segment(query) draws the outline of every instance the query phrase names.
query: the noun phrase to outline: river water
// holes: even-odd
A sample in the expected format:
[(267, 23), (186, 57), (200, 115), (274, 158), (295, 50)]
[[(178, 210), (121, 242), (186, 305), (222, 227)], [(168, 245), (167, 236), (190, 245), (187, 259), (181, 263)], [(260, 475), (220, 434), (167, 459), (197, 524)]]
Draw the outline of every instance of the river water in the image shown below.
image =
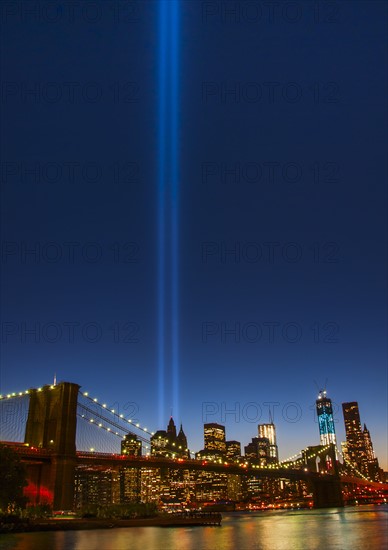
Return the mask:
[(271, 511), (235, 514), (223, 514), (222, 527), (187, 527), (170, 528), (152, 527), (81, 531), (30, 533), (0, 536), (0, 548), (6, 550), (257, 550), (382, 550), (388, 547), (388, 505), (378, 506), (371, 505), (341, 509), (282, 511)]

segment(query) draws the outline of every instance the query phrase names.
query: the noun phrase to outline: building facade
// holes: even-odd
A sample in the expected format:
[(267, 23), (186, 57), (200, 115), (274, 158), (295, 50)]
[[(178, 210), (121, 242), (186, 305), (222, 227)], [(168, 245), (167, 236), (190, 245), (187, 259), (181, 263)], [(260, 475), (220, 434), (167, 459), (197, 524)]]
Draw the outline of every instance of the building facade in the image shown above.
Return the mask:
[(225, 455), (226, 451), (226, 447), (225, 426), (215, 423), (208, 423), (204, 425), (204, 449), (207, 451), (216, 451)]
[(240, 460), (241, 458), (241, 443), (237, 441), (233, 440), (229, 440), (231, 441), (226, 441), (226, 460), (229, 462), (235, 462)]
[(270, 423), (266, 424), (258, 424), (258, 437), (269, 440), (269, 447), (268, 454), (267, 458), (269, 462), (277, 463), (279, 461), (278, 454), (278, 449), (276, 435), (276, 429), (274, 423)]
[(319, 431), (320, 437), (320, 445), (325, 446), (331, 444), (336, 445), (336, 440), (334, 420), (333, 413), (332, 403), (331, 399), (327, 397), (327, 393), (326, 390), (321, 390), (318, 395), (316, 402), (316, 409), (318, 420)]
[(131, 456), (142, 456), (142, 442), (138, 438), (136, 434), (129, 432), (125, 437), (121, 443), (121, 454), (125, 454)]
[(357, 469), (364, 475), (375, 481), (382, 481), (382, 471), (379, 466), (378, 461), (375, 455), (371, 438), (370, 433), (365, 424), (362, 430), (358, 402), (347, 402), (342, 404), (346, 436), (346, 444), (345, 442), (346, 454), (344, 456), (351, 466)]
[(187, 444), (187, 439), (181, 424), (178, 435), (173, 418), (171, 417), (166, 430), (158, 430), (151, 438), (151, 456), (170, 458), (189, 458), (190, 456), (189, 450)]

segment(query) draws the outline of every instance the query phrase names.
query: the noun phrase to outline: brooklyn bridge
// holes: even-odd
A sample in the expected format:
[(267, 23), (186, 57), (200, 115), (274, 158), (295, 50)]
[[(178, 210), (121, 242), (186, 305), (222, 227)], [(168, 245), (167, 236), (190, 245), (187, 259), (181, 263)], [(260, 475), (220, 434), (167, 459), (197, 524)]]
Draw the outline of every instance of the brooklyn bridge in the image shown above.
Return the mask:
[[(135, 495), (141, 479), (145, 480), (142, 497), (146, 501), (155, 501), (159, 499), (163, 479), (168, 480), (170, 496), (177, 496), (177, 486), (186, 499), (198, 500), (198, 486), (202, 486), (202, 499), (208, 501), (216, 484), (221, 487), (217, 497), (232, 500), (242, 482), (251, 486), (259, 484), (275, 487), (280, 483), (293, 486), (303, 485), (310, 496), (312, 504), (315, 508), (341, 506), (356, 495), (359, 499), (386, 496), (388, 489), (388, 484), (375, 482), (367, 478), (350, 465), (338, 460), (339, 451), (333, 444), (325, 446), (311, 446), (288, 460), (263, 466), (248, 460), (216, 461), (192, 458), (188, 449), (186, 455), (172, 453), (169, 457), (154, 456), (152, 452), (152, 432), (138, 421), (128, 418), (81, 390), (79, 384), (68, 382), (60, 383), (8, 394), (0, 397), (1, 424), (0, 443), (15, 450), (26, 467), (28, 482), (25, 493), (32, 504), (49, 503), (56, 510), (70, 510), (74, 508), (79, 489), (86, 474), (95, 475), (99, 484), (105, 473), (109, 472), (110, 487), (113, 479), (123, 480)], [(118, 440), (124, 441), (129, 433), (137, 433), (136, 439), (149, 451), (144, 456), (121, 452)], [(210, 493), (203, 490), (204, 485), (214, 488)], [(105, 450), (110, 443), (112, 452)], [(109, 498), (114, 500), (114, 495), (111, 491)]]

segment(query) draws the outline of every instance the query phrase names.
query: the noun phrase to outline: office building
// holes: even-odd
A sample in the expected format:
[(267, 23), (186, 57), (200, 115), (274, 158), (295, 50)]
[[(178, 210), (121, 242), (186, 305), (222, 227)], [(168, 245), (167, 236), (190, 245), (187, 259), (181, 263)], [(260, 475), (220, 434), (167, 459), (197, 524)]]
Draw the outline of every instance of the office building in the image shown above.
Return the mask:
[(346, 436), (346, 458), (350, 464), (364, 475), (373, 480), (377, 481), (381, 481), (383, 476), (382, 471), (379, 466), (378, 461), (374, 453), (373, 446), (370, 433), (365, 424), (362, 430), (358, 402), (348, 402), (342, 404)]
[(131, 456), (142, 456), (142, 442), (138, 438), (136, 434), (129, 432), (125, 437), (121, 443), (121, 454)]
[(187, 440), (181, 424), (179, 434), (177, 435), (176, 427), (172, 417), (171, 417), (166, 430), (158, 430), (151, 438), (151, 456), (170, 458), (188, 458), (190, 457), (187, 445)]
[(215, 423), (208, 423), (204, 425), (204, 450), (209, 451), (215, 451), (225, 455), (226, 449), (225, 426)]
[(229, 440), (231, 441), (226, 441), (226, 460), (230, 462), (237, 461), (241, 458), (241, 443), (237, 441), (233, 440)]
[(269, 448), (267, 457), (269, 462), (277, 463), (279, 461), (278, 456), (278, 449), (276, 437), (276, 429), (274, 423), (270, 423), (266, 424), (258, 424), (258, 437), (266, 439), (269, 441)]
[(326, 390), (321, 390), (318, 395), (316, 402), (316, 409), (318, 420), (319, 431), (320, 437), (320, 445), (325, 446), (332, 444), (336, 445), (336, 440), (333, 413), (332, 403), (331, 399), (327, 397)]

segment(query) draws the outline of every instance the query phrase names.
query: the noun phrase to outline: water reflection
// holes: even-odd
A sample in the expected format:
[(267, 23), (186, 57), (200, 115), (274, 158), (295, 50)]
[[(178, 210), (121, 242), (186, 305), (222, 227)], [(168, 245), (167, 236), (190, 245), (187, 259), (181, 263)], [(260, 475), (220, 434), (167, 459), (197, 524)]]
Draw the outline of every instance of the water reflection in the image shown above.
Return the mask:
[(366, 506), (345, 509), (255, 512), (250, 514), (224, 514), (222, 527), (159, 528), (155, 527), (48, 533), (37, 533), (1, 536), (0, 545), (1, 550), (193, 550), (366, 550), (380, 550), (388, 545), (388, 506)]

